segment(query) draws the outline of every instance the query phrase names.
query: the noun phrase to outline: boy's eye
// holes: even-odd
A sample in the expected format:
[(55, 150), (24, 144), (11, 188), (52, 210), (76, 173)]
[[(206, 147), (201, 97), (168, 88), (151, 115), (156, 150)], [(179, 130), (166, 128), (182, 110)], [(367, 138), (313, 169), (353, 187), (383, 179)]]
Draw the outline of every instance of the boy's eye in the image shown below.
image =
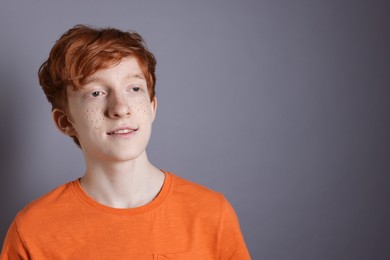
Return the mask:
[(97, 97), (101, 95), (103, 93), (100, 91), (95, 91), (90, 94), (94, 97)]
[(139, 92), (141, 90), (140, 87), (134, 87), (131, 89), (135, 92)]

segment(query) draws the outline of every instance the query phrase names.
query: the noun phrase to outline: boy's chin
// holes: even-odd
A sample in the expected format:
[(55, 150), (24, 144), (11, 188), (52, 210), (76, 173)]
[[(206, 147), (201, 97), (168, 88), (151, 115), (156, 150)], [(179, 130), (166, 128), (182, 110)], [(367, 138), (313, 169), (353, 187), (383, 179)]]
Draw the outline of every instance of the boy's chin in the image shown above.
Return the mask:
[(139, 160), (139, 159), (143, 157), (141, 155), (144, 153), (142, 152), (138, 153), (122, 153), (118, 154), (118, 153), (110, 155), (107, 159), (108, 159), (113, 162), (127, 162)]

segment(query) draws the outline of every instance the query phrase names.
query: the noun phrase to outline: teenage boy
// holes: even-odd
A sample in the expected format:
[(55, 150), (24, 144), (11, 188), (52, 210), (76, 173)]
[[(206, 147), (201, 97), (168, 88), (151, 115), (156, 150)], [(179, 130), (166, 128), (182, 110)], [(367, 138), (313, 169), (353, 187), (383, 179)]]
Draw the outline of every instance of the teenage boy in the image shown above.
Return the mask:
[(4, 242), (1, 259), (196, 259), (250, 259), (234, 210), (223, 195), (183, 179), (169, 172), (158, 169), (149, 162), (145, 149), (148, 143), (157, 106), (155, 94), (155, 57), (147, 49), (141, 36), (134, 32), (123, 32), (113, 28), (96, 29), (80, 25), (69, 30), (55, 43), (48, 58), (39, 69), (39, 81), (52, 107), (52, 115), (56, 126), (64, 134), (71, 137), (81, 149), (86, 163), (86, 172), (81, 178), (61, 186), (31, 203), (18, 213), (10, 227)]

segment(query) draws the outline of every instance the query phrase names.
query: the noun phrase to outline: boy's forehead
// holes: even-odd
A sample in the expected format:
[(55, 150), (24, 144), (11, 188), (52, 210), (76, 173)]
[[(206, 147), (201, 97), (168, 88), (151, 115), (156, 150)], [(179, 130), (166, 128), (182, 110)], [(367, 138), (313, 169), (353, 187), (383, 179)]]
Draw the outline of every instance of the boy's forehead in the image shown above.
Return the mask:
[[(95, 83), (103, 83), (107, 81), (107, 78), (98, 73), (96, 73), (92, 75), (83, 80), (81, 87), (82, 88), (87, 85)], [(123, 77), (124, 80), (138, 80), (136, 79), (142, 80), (146, 80), (142, 72), (138, 73), (132, 73), (130, 72)]]
[(126, 57), (122, 59), (118, 62), (106, 67), (100, 69), (87, 76), (82, 80), (82, 84), (85, 85), (92, 82), (97, 82), (104, 81), (108, 77), (121, 75), (120, 76), (125, 79), (146, 79), (146, 78), (142, 70), (137, 58), (130, 56), (131, 57)]

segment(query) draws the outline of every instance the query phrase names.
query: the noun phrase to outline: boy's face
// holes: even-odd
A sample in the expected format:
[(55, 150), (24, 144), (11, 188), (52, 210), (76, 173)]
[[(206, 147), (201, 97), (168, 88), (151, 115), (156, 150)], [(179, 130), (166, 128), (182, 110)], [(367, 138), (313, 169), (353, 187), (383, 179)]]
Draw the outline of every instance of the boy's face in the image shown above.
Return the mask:
[(146, 80), (135, 57), (127, 57), (122, 59), (120, 63), (112, 67), (98, 71), (87, 78), (81, 89), (74, 90), (68, 86), (68, 113), (66, 114), (59, 110), (53, 110), (53, 117), (61, 131), (70, 136), (77, 136), (87, 160), (94, 160), (123, 161), (135, 159), (144, 153), (150, 137), (152, 125), (155, 116), (157, 103), (155, 97), (151, 102), (148, 93)]

